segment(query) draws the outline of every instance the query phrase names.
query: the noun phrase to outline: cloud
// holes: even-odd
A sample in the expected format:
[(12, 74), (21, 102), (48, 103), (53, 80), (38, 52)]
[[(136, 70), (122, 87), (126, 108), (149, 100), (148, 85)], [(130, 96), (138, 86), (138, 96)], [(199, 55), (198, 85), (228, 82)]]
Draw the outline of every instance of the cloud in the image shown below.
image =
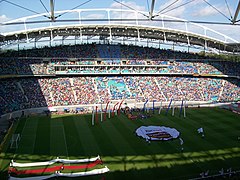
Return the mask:
[(196, 0), (190, 3), (192, 5), (198, 5), (207, 4), (202, 0)]
[[(159, 11), (165, 9), (165, 10), (161, 12), (161, 13), (172, 16), (182, 18), (187, 18), (187, 19), (195, 17), (202, 17), (213, 16), (219, 14), (214, 8), (208, 5), (202, 0), (196, 0), (192, 1), (186, 0), (178, 0), (176, 3), (176, 0), (169, 0), (164, 3), (159, 7)], [(225, 5), (224, 7), (223, 4), (218, 4), (214, 3), (216, 4), (211, 4), (224, 14), (228, 15), (229, 13)], [(167, 6), (171, 5), (170, 7)], [(167, 9), (164, 8), (168, 7)], [(173, 5), (170, 4), (174, 3), (173, 4)]]
[[(213, 7), (210, 6), (206, 4), (203, 4), (199, 6), (193, 6), (196, 7), (192, 9), (192, 16), (195, 17), (208, 17), (215, 18), (212, 16), (217, 15), (219, 15), (223, 17), (220, 13), (221, 12), (223, 14), (228, 17), (230, 17), (230, 15), (227, 7), (225, 6), (227, 5), (219, 4), (213, 4)], [(229, 6), (231, 12), (234, 12), (234, 8), (233, 10), (232, 6)], [(216, 9), (212, 8), (215, 7)], [(218, 12), (219, 10), (220, 12)]]
[[(180, 0), (176, 3), (174, 5), (170, 5), (176, 1), (174, 0), (170, 0), (163, 4), (159, 7), (159, 11), (157, 12), (162, 11), (161, 13), (171, 16), (175, 16), (176, 17), (180, 15), (182, 15), (185, 10), (185, 6), (183, 6), (174, 10), (175, 11), (171, 11), (167, 12), (169, 10), (181, 4), (183, 4), (181, 3), (185, 0)], [(168, 13), (165, 13), (166, 12)]]
[[(182, 0), (180, 0), (175, 3), (174, 2), (177, 0), (170, 0), (172, 1), (168, 1), (160, 6), (158, 12), (161, 11), (162, 11), (161, 13), (171, 16), (176, 17), (182, 18), (185, 14), (187, 12), (187, 8), (186, 8), (190, 3), (186, 5), (182, 6), (180, 6), (188, 1)], [(199, 0), (194, 0), (196, 1), (192, 1), (196, 4), (202, 2)], [(173, 5), (170, 4), (174, 3)], [(170, 10), (173, 9), (175, 10)], [(170, 5), (172, 6), (169, 6)], [(179, 6), (181, 7), (178, 7)], [(174, 9), (175, 8), (177, 9)]]
[[(128, 6), (136, 10), (141, 11), (145, 11), (145, 9), (146, 11), (145, 6), (141, 6), (137, 4), (135, 3), (137, 2), (129, 1), (123, 1), (120, 3), (124, 4), (124, 5), (122, 5), (119, 3), (115, 2), (111, 4), (110, 8), (117, 9), (126, 9), (131, 10), (127, 7), (125, 7)], [(123, 6), (125, 5), (126, 5), (127, 6)]]
[(2, 14), (4, 15), (0, 15), (0, 23), (6, 22), (10, 20), (11, 19), (6, 16), (6, 15)]
[(85, 17), (85, 18), (94, 19), (101, 19), (105, 17), (105, 15), (103, 14), (90, 14), (86, 16)]
[[(110, 5), (110, 8), (114, 9), (118, 9), (120, 10), (122, 9), (127, 10), (131, 10), (130, 8), (126, 7), (127, 6), (131, 7), (132, 8), (137, 11), (146, 11), (145, 8), (145, 6), (138, 5), (136, 2), (130, 1), (122, 1), (122, 4), (124, 4), (124, 5), (118, 4), (120, 3), (115, 2)], [(136, 14), (135, 12), (129, 12), (121, 11), (123, 12), (117, 11), (112, 11), (111, 14), (111, 18), (116, 19), (135, 19), (137, 14), (137, 18), (141, 19), (146, 17), (139, 13)], [(131, 21), (124, 21), (121, 23), (128, 24), (135, 24), (135, 22)], [(119, 23), (119, 21), (115, 22), (115, 23)], [(113, 21), (111, 22), (114, 23)], [(125, 4), (126, 6), (124, 6)]]
[[(7, 32), (11, 30), (13, 29), (10, 27), (4, 26), (0, 26), (0, 34), (6, 32)], [(6, 22), (12, 19), (10, 18), (3, 14), (4, 15), (0, 15), (0, 23)]]
[[(193, 16), (198, 17), (205, 17), (215, 15), (219, 13), (220, 12), (218, 12), (210, 6), (205, 6), (207, 7), (203, 7), (196, 9), (194, 13), (193, 12)], [(216, 6), (216, 8), (220, 10), (220, 8), (217, 8)]]

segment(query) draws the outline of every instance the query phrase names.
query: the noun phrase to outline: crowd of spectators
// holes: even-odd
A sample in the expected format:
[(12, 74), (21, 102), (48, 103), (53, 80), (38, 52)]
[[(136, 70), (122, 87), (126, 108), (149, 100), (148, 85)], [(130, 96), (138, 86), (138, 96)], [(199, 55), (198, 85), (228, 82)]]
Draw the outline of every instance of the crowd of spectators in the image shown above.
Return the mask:
[(15, 111), (21, 109), (27, 108), (27, 100), (23, 92), (19, 87), (18, 81), (11, 79), (12, 80), (7, 79), (5, 80), (1, 80), (0, 83), (0, 105), (0, 112), (3, 113)]
[[(160, 90), (160, 86), (158, 86), (158, 85), (155, 78), (153, 77), (147, 77), (144, 76), (140, 77), (136, 77), (137, 81), (138, 81), (138, 85), (140, 88), (142, 92), (144, 97), (144, 101), (148, 99), (149, 101), (153, 101), (155, 98), (155, 100), (164, 101), (164, 99), (163, 95)], [(137, 101), (140, 101), (140, 99), (137, 99)]]
[(111, 95), (110, 91), (108, 87), (108, 81), (107, 83), (108, 79), (105, 77), (96, 77), (95, 80), (95, 84), (97, 88), (97, 95), (98, 93), (100, 100), (99, 98), (99, 102), (100, 102), (104, 103), (109, 102), (107, 101), (111, 99)]
[[(186, 74), (201, 74), (222, 75), (220, 74), (238, 76), (240, 73), (240, 62), (230, 62), (222, 61), (201, 56), (197, 54), (168, 50), (164, 50), (152, 48), (147, 48), (135, 46), (117, 45), (103, 45), (89, 44), (87, 45), (63, 46), (53, 47), (51, 48), (47, 47), (40, 49), (13, 51), (1, 54), (0, 75), (14, 74), (27, 75), (33, 74), (40, 75), (48, 75), (55, 74), (60, 72), (68, 74), (69, 73), (118, 73), (118, 74), (125, 73), (164, 73), (171, 74), (175, 73)], [(111, 67), (104, 68), (106, 65)]]
[(15, 59), (9, 58), (3, 58), (5, 59), (0, 59), (1, 60), (0, 67), (0, 75), (16, 74), (19, 74), (17, 73), (16, 62), (13, 60)]
[[(184, 74), (189, 75), (201, 74), (204, 75), (230, 75), (239, 76), (240, 72), (240, 62), (225, 62), (217, 60), (210, 60), (196, 54), (151, 48), (146, 48), (134, 46), (118, 45), (103, 45), (89, 44), (87, 45), (63, 46), (57, 47), (17, 51), (13, 51), (1, 54), (0, 75), (31, 75), (27, 79), (8, 79), (2, 78), (0, 82), (0, 114), (22, 109), (49, 106), (62, 106), (84, 104), (105, 103), (109, 100), (130, 99), (134, 99), (139, 102), (143, 102), (147, 100), (168, 101), (171, 99), (178, 100), (186, 99), (188, 101), (234, 101), (240, 99), (240, 85), (239, 81), (235, 80), (207, 78), (184, 77)], [(43, 75), (54, 75), (62, 73), (66, 75), (73, 73), (78, 74), (90, 73), (105, 74), (145, 74), (145, 76), (125, 76), (111, 77), (107, 76), (87, 77), (62, 77), (58, 76), (54, 77), (50, 76), (44, 77)], [(166, 73), (170, 75), (181, 74), (181, 77), (165, 76), (146, 76), (147, 73), (152, 74)], [(32, 75), (41, 75), (40, 77), (33, 77)]]
[(120, 46), (116, 46), (102, 45), (97, 45), (98, 53), (98, 57), (103, 59), (102, 62), (102, 64), (113, 65), (118, 65), (122, 62), (120, 60), (121, 56), (121, 53)]
[(108, 80), (108, 86), (110, 90), (111, 96), (112, 94), (111, 99), (129, 99), (130, 97), (130, 91), (128, 90), (123, 78), (121, 77), (115, 77)]
[(240, 98), (240, 84), (239, 80), (232, 80), (228, 81), (224, 81), (223, 84), (224, 84), (222, 88), (222, 93), (220, 97), (220, 101), (233, 101), (237, 99), (239, 100)]
[[(208, 63), (200, 62), (176, 61), (171, 62), (163, 61), (149, 61), (148, 65), (145, 60), (132, 60), (122, 61), (119, 65), (115, 65), (112, 63), (106, 64), (103, 60), (98, 64), (98, 60), (79, 60), (57, 59), (50, 59), (49, 61), (45, 61), (42, 59), (24, 59), (4, 59), (1, 61), (0, 74), (2, 75), (6, 75), (10, 74), (15, 75), (49, 75), (63, 73), (68, 74), (75, 73), (79, 74), (90, 73), (94, 74), (103, 73), (115, 73), (119, 74), (126, 73), (148, 73), (185, 74), (220, 75), (224, 74), (216, 68), (216, 67)], [(229, 66), (229, 72), (233, 75), (232, 70), (231, 66)], [(238, 66), (238, 64), (235, 65)], [(238, 72), (238, 70), (235, 71)]]
[(53, 103), (52, 106), (65, 106), (74, 104), (75, 100), (76, 102), (76, 98), (74, 95), (71, 83), (69, 78), (55, 78), (51, 79), (45, 79), (48, 81), (46, 82), (48, 85), (48, 90), (50, 93), (51, 98)]
[(72, 77), (50, 78), (38, 78), (16, 79), (5, 79), (0, 81), (0, 108), (1, 114), (26, 108), (30, 108), (52, 106), (63, 106), (84, 104), (105, 103), (109, 100), (132, 99), (138, 102), (143, 102), (147, 100), (152, 101), (168, 101), (171, 99), (178, 101), (184, 99), (188, 101), (235, 101), (240, 99), (240, 85), (239, 81), (235, 80), (228, 81), (223, 79), (205, 78), (179, 77), (170, 77), (138, 76), (109, 77), (106, 76), (102, 77)]
[(34, 108), (39, 107), (45, 107), (47, 104), (45, 95), (43, 93), (42, 89), (44, 89), (44, 87), (40, 87), (40, 85), (38, 79), (34, 79), (30, 78), (32, 79), (19, 79), (19, 80), (15, 82), (17, 82), (19, 83), (19, 87), (18, 89), (22, 88), (23, 93), (26, 98), (26, 104), (28, 104), (28, 107)]
[(218, 101), (219, 99), (220, 94), (221, 90), (224, 86), (222, 84), (223, 80), (206, 78), (194, 78), (174, 77), (171, 78), (167, 77), (156, 77), (157, 80), (159, 85), (161, 85), (163, 94), (167, 97), (168, 100), (172, 99), (177, 100), (187, 99), (189, 101)]
[(215, 62), (209, 61), (208, 63), (212, 66), (214, 67), (224, 74), (231, 75), (238, 75), (239, 77), (240, 71), (240, 62), (224, 61), (213, 61)]
[(92, 78), (88, 77), (75, 77), (77, 78), (72, 78), (73, 88), (73, 92), (75, 92), (76, 96), (76, 100), (75, 104), (91, 104), (98, 103), (98, 95), (95, 89), (94, 83)]
[(131, 99), (143, 100), (144, 96), (142, 91), (140, 87), (139, 86), (139, 81), (135, 79), (137, 78), (135, 77), (130, 76), (123, 78), (125, 79), (125, 83), (129, 90), (131, 94), (131, 98), (130, 96)]

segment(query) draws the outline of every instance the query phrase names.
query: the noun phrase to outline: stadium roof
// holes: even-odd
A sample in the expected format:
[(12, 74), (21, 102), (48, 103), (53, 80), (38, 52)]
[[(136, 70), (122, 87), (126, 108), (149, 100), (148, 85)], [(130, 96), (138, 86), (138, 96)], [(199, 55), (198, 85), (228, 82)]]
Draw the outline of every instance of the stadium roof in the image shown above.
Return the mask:
[[(69, 10), (55, 11), (54, 0), (48, 0), (50, 4), (49, 12), (45, 6), (46, 13), (37, 13), (31, 9), (25, 8), (36, 13), (34, 15), (22, 17), (1, 23), (0, 29), (1, 34), (0, 39), (1, 46), (23, 43), (37, 43), (43, 41), (55, 42), (59, 38), (63, 40), (71, 37), (76, 40), (90, 39), (94, 37), (100, 39), (105, 39), (111, 42), (122, 38), (129, 39), (139, 42), (143, 41), (159, 43), (173, 42), (176, 44), (182, 43), (188, 46), (200, 46), (206, 48), (212, 48), (224, 51), (239, 51), (239, 42), (240, 38), (235, 39), (235, 36), (231, 36), (231, 33), (237, 34), (235, 29), (239, 30), (238, 15), (240, 4), (239, 2), (233, 17), (229, 18), (229, 22), (223, 21), (213, 24), (221, 28), (214, 29), (208, 27), (211, 22), (196, 20), (187, 20), (183, 18), (178, 18), (168, 15), (168, 12), (160, 12), (165, 10), (169, 11), (180, 8), (195, 1), (199, 2), (200, 0), (195, 0), (189, 1), (181, 0), (183, 4), (175, 5), (178, 0), (169, 2), (162, 10), (156, 12), (157, 1), (151, 0), (148, 4), (148, 11), (142, 11), (136, 6), (137, 2), (132, 3), (121, 1), (113, 0), (114, 3), (120, 5), (121, 9), (105, 8), (75, 9), (95, 0), (89, 0), (84, 2), (78, 6)], [(234, 22), (235, 26), (231, 25), (232, 32), (225, 33), (219, 32), (227, 24), (233, 24)], [(219, 10), (212, 4), (205, 0), (204, 1), (213, 9)], [(5, 0), (0, 2), (5, 2), (20, 6), (21, 5)], [(226, 0), (225, 2), (229, 10), (229, 7)], [(170, 7), (176, 5), (171, 9)], [(44, 5), (41, 0), (39, 1)], [(135, 6), (129, 6), (135, 4)]]

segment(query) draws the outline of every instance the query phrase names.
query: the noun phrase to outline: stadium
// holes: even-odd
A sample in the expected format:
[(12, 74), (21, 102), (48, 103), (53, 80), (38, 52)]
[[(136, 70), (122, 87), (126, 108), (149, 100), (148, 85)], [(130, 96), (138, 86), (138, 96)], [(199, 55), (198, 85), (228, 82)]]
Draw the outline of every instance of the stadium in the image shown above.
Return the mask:
[[(0, 85), (0, 179), (24, 180), (31, 179), (91, 179), (95, 180), (116, 179), (240, 179), (240, 125), (239, 121), (240, 107), (240, 28), (239, 19), (240, 1), (230, 2), (226, 0), (221, 2), (222, 10), (214, 0), (175, 0), (162, 2), (153, 0), (139, 1), (122, 1), (113, 0), (99, 1), (93, 0), (63, 3), (52, 0), (39, 0), (37, 6), (31, 1), (1, 0), (0, 7)], [(210, 16), (203, 20), (194, 20), (172, 13), (187, 6), (192, 15), (193, 10), (204, 5), (229, 20), (215, 19), (213, 22)], [(7, 18), (5, 12), (13, 12), (12, 18)], [(43, 8), (46, 12), (39, 12), (39, 7)]]

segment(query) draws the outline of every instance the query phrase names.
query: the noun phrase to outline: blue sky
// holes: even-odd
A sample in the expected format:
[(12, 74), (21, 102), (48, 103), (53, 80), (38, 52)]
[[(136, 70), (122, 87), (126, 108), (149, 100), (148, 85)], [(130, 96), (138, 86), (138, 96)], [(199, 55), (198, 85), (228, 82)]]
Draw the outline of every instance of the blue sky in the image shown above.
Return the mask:
[[(182, 18), (189, 20), (208, 21), (229, 22), (225, 16), (230, 17), (230, 13), (233, 17), (239, 0), (192, 0), (194, 1), (187, 5), (168, 12), (165, 14), (172, 16)], [(0, 22), (2, 22), (26, 16), (34, 15), (34, 13), (20, 8), (13, 5), (5, 1), (0, 0)], [(110, 8), (129, 9), (113, 0), (93, 0), (80, 7), (81, 9), (96, 8)], [(20, 5), (24, 7), (40, 13), (46, 12), (40, 1), (41, 0), (7, 0), (10, 2)], [(207, 25), (207, 26), (223, 33), (240, 41), (240, 26), (233, 26)], [(151, 0), (117, 0), (120, 2), (137, 10), (148, 11), (151, 5)], [(86, 0), (55, 0), (55, 10), (62, 10), (71, 9), (76, 6), (80, 5), (82, 3), (86, 2)], [(155, 0), (155, 6), (154, 11), (156, 13), (163, 9), (176, 0)], [(178, 6), (191, 0), (178, 0), (173, 6), (169, 7), (166, 11)], [(206, 3), (205, 1), (209, 2), (216, 8), (224, 14), (223, 15), (218, 12), (213, 8)], [(49, 0), (42, 0), (42, 1), (49, 10)], [(229, 11), (225, 2), (226, 1), (229, 7)], [(237, 18), (240, 19), (240, 14)], [(7, 31), (5, 27), (4, 31)], [(0, 32), (3, 31), (0, 28)], [(64, 16), (67, 18), (67, 15)]]

